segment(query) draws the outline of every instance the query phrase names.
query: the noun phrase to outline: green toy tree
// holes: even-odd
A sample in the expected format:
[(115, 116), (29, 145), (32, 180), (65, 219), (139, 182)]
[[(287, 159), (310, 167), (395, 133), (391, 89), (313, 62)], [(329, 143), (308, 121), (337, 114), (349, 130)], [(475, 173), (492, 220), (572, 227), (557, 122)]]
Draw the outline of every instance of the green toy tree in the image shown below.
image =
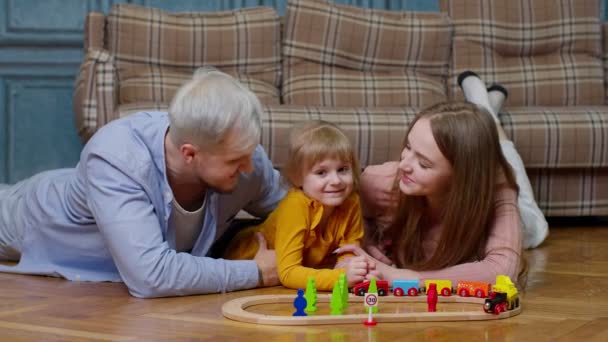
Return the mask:
[(309, 277), (308, 279), (306, 288), (305, 293), (305, 297), (307, 301), (307, 306), (304, 311), (309, 313), (313, 313), (317, 312), (317, 306), (316, 308), (317, 298), (317, 291), (314, 279), (313, 277)]
[(343, 308), (344, 309), (348, 308), (348, 295), (349, 297), (348, 283), (346, 275), (344, 273), (340, 275), (339, 281), (341, 288), (341, 289)]
[[(370, 284), (367, 293), (373, 293), (377, 295), (378, 297), (378, 293), (376, 281), (375, 277), (372, 277), (370, 280)], [(378, 306), (375, 306), (370, 308), (372, 308), (372, 313), (378, 313)]]
[(342, 315), (343, 313), (343, 303), (341, 291), (339, 283), (339, 281), (337, 281), (334, 285), (330, 302), (331, 311), (330, 314), (333, 315)]

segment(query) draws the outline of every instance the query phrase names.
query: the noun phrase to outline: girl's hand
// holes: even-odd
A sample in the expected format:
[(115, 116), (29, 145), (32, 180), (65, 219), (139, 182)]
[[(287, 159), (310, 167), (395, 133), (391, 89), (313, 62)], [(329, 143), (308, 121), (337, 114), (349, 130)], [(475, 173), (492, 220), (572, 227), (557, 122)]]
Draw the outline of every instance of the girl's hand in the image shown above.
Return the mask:
[(346, 275), (348, 283), (348, 287), (351, 287), (364, 281), (367, 274), (368, 274), (369, 262), (365, 257), (361, 256), (357, 256), (355, 257), (350, 257), (345, 267)]
[[(362, 257), (366, 259), (368, 263), (367, 271), (363, 280), (369, 280), (372, 276), (378, 279), (386, 279), (392, 274), (391, 270), (394, 268), (375, 258), (371, 256), (367, 253), (360, 247), (351, 243), (350, 245), (341, 246), (333, 252), (337, 254), (348, 252), (352, 253), (357, 256), (352, 258)], [(389, 261), (390, 264), (390, 258)], [(350, 284), (350, 278), (349, 281)]]

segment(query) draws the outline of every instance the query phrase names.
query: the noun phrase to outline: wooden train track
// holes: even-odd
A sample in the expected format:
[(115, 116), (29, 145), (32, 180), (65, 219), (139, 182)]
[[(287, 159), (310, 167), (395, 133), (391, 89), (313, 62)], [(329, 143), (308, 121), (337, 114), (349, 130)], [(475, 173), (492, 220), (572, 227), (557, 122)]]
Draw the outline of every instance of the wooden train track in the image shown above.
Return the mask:
[[(274, 315), (250, 312), (247, 308), (258, 305), (288, 303), (292, 305), (295, 295), (259, 295), (238, 298), (227, 302), (222, 306), (222, 312), (225, 317), (233, 320), (250, 323), (270, 325), (310, 325), (362, 323), (368, 317), (367, 313), (336, 315), (312, 315), (301, 317)], [(438, 306), (448, 303), (462, 303), (479, 304), (479, 308), (473, 311), (427, 312), (385, 313), (381, 312), (373, 315), (374, 320), (378, 322), (413, 322), (436, 321), (456, 321), (489, 320), (503, 319), (517, 315), (521, 312), (521, 305), (515, 309), (506, 311), (497, 315), (484, 312), (482, 306), (484, 302), (484, 298), (452, 296), (446, 297), (439, 296)], [(380, 304), (385, 303), (426, 303), (426, 296), (407, 297), (387, 296), (381, 297)], [(319, 294), (317, 298), (317, 305), (325, 303), (329, 305), (331, 294)], [(355, 303), (363, 308), (363, 297), (351, 295), (348, 300), (348, 304)]]

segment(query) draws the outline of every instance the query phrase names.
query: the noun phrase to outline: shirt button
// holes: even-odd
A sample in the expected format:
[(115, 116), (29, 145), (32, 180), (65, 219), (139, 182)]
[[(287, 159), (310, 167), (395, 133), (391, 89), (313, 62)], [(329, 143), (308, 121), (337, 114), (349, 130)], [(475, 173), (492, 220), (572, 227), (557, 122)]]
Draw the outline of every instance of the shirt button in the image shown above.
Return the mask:
[(172, 196), (171, 192), (166, 192), (165, 195), (165, 199), (167, 200), (171, 200)]

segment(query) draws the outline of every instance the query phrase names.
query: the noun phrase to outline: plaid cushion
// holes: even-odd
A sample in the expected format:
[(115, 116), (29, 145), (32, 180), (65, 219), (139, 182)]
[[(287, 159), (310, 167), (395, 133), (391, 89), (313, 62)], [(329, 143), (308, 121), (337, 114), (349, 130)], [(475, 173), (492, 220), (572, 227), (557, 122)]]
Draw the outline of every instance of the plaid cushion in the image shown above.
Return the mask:
[(114, 118), (114, 110), (117, 104), (116, 83), (116, 72), (113, 58), (106, 50), (89, 49), (80, 68), (79, 74), (77, 75), (73, 99), (73, 107), (75, 114), (77, 130), (84, 141), (88, 140), (96, 131), (100, 127)]
[(606, 104), (608, 104), (608, 23), (603, 23), (602, 28), (603, 32), (603, 49), (604, 53), (603, 56), (604, 78), (604, 83), (605, 95)]
[[(275, 10), (270, 7), (246, 8), (232, 11), (171, 13), (158, 9), (125, 4), (115, 4), (107, 18), (107, 39), (108, 49), (115, 59), (120, 80), (133, 76), (132, 68), (135, 64), (148, 65), (165, 70), (178, 70), (191, 74), (196, 68), (207, 65), (212, 65), (225, 72), (235, 75), (239, 75), (257, 84), (268, 83), (251, 90), (262, 89), (261, 97), (268, 95), (268, 88), (274, 87), (277, 94), (280, 81), (280, 22)], [(133, 82), (125, 98), (140, 100), (131, 97), (135, 94), (174, 93), (175, 77), (164, 78), (168, 83)], [(141, 75), (137, 77), (158, 77), (162, 79), (163, 75)], [(170, 97), (163, 96), (159, 101), (170, 101)], [(146, 96), (142, 101), (150, 100), (150, 96)]]
[[(180, 86), (191, 79), (195, 70), (166, 67), (151, 65), (134, 64), (130, 67), (122, 69), (119, 92), (120, 96), (119, 100), (121, 104), (126, 104), (144, 102), (148, 102), (163, 103), (168, 105)], [(254, 93), (255, 93), (263, 104), (279, 104), (279, 90), (270, 84), (266, 82), (261, 81), (246, 74), (231, 74), (237, 79)]]
[(527, 173), (532, 185), (537, 203), (546, 216), (608, 216), (608, 168), (587, 168), (583, 169), (528, 169)]
[(527, 168), (595, 168), (608, 167), (608, 106), (590, 106), (583, 107), (514, 107), (502, 112), (500, 117), (502, 125), (506, 133), (514, 143)]
[(283, 45), (283, 68), (284, 80), (282, 90), (284, 102), (290, 104), (340, 106), (423, 106), (446, 99), (444, 80), (447, 74), (451, 36), (451, 28), (448, 18), (441, 13), (403, 12), (373, 10), (341, 5), (336, 5), (320, 0), (295, 0), (288, 3), (285, 19), (285, 37)]
[(440, 0), (440, 8), (452, 17), (454, 26), (453, 57), (449, 86), (451, 97), (462, 98), (462, 93), (456, 83), (457, 75), (466, 70), (475, 70), (486, 82), (501, 82), (509, 91), (508, 106), (604, 105), (603, 71), (601, 57), (601, 35), (599, 0), (541, 0), (519, 1), (489, 0)]

